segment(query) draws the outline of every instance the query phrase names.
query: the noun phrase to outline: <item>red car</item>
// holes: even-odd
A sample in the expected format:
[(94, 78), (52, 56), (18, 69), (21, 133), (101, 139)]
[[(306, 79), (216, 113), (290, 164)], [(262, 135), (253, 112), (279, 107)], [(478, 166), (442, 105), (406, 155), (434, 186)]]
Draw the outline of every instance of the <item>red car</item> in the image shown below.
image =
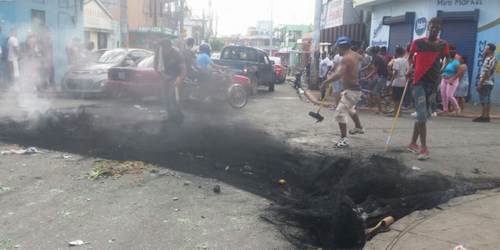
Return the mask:
[(161, 74), (154, 70), (154, 57), (151, 56), (138, 63), (136, 67), (114, 67), (108, 70), (108, 81), (107, 85), (113, 94), (125, 94), (135, 96), (158, 96), (161, 92)]
[[(113, 67), (108, 72), (108, 80), (107, 85), (112, 93), (116, 95), (124, 95), (136, 97), (145, 97), (154, 96), (159, 97), (162, 91), (162, 77), (160, 73), (154, 70), (154, 55), (143, 60), (134, 67)], [(248, 98), (246, 89), (250, 87), (250, 79), (245, 76), (225, 72), (221, 72), (225, 76), (224, 80), (220, 86), (220, 95), (227, 100), (232, 107), (237, 108), (241, 108), (245, 106)], [(193, 84), (190, 84), (190, 79), (186, 79), (186, 83), (184, 86), (184, 91), (188, 91), (193, 89)]]

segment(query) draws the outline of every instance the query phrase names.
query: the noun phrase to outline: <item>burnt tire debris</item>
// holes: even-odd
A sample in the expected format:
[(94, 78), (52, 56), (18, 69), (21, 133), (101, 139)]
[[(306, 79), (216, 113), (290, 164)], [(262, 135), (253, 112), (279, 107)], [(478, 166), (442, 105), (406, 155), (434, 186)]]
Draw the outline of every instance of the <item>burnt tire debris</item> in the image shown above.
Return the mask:
[(475, 179), (453, 178), (436, 173), (415, 170), (407, 167), (399, 161), (381, 156), (368, 157), (357, 155), (347, 158), (341, 158), (316, 152), (307, 152), (290, 146), (282, 139), (247, 125), (231, 123), (224, 119), (206, 121), (194, 119), (188, 114), (187, 121), (180, 127), (170, 127), (164, 128), (161, 121), (147, 121), (139, 117), (125, 124), (108, 117), (95, 118), (92, 106), (87, 108), (50, 110), (33, 119), (0, 119), (0, 137), (2, 141), (16, 143), (26, 146), (33, 146), (119, 161), (133, 160), (163, 166), (176, 170), (215, 179), (272, 200), (273, 204), (263, 212), (261, 217), (276, 226), (288, 240), (299, 248), (318, 247), (325, 249), (360, 249), (373, 234), (366, 236), (366, 230), (374, 226), (387, 216), (393, 216), (396, 220), (416, 210), (433, 208), (457, 196), (471, 194), (480, 189), (490, 189), (500, 186), (500, 179)]

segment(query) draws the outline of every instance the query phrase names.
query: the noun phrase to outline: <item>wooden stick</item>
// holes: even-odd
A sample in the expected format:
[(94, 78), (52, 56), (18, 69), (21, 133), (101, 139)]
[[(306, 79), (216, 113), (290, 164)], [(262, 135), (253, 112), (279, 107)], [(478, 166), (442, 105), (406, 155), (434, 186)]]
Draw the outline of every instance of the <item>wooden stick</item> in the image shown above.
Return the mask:
[(388, 152), (390, 148), (390, 144), (395, 127), (400, 114), (401, 109), (404, 99), (406, 95), (407, 90), (410, 83), (408, 80), (403, 91), (403, 93), (395, 116), (392, 123), (391, 129), (387, 138), (384, 151), (387, 152)]

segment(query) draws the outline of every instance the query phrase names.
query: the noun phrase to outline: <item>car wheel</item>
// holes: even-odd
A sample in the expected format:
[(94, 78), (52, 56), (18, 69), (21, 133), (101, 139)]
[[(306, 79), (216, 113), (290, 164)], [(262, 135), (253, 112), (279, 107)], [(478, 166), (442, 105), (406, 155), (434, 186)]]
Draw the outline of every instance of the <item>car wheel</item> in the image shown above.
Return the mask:
[(246, 91), (245, 90), (242, 86), (237, 84), (233, 84), (229, 89), (227, 99), (230, 105), (234, 108), (239, 109), (243, 108), (247, 104), (248, 100), (248, 96)]

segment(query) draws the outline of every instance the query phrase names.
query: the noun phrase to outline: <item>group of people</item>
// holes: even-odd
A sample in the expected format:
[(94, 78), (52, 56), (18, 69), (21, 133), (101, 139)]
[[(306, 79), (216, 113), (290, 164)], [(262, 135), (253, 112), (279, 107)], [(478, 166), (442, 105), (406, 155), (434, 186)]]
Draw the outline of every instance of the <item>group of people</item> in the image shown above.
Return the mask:
[[(42, 25), (36, 32), (30, 32), (22, 42), (19, 40), (16, 28), (12, 28), (8, 36), (0, 38), (2, 47), (1, 54), (0, 86), (6, 88), (14, 85), (18, 83), (26, 87), (37, 87), (35, 88), (46, 87), (54, 81), (53, 44), (50, 31), (46, 25)], [(1, 26), (0, 33), (1, 35)]]
[(184, 116), (179, 105), (179, 90), (185, 81), (186, 77), (193, 79), (197, 79), (202, 82), (201, 86), (208, 95), (215, 89), (211, 87), (211, 78), (215, 76), (211, 73), (224, 67), (214, 64), (211, 58), (211, 48), (209, 44), (203, 42), (196, 51), (194, 44), (195, 40), (192, 38), (188, 38), (180, 43), (175, 48), (170, 39), (163, 39), (159, 41), (155, 51), (154, 62), (154, 68), (163, 75), (164, 83), (163, 93), (168, 115), (168, 122), (177, 123), (182, 123)]
[[(334, 116), (339, 125), (341, 137), (335, 144), (336, 147), (349, 147), (347, 132), (351, 135), (365, 133), (356, 110), (356, 106), (360, 101), (363, 94), (363, 85), (368, 85), (369, 91), (380, 112), (380, 95), (384, 88), (392, 87), (392, 95), (394, 102), (394, 107), (398, 109), (401, 99), (405, 108), (415, 107), (415, 123), (408, 150), (417, 154), (419, 160), (427, 160), (430, 155), (427, 145), (427, 120), (436, 110), (438, 86), (441, 98), (442, 112), (462, 112), (469, 87), (469, 82), (467, 62), (467, 56), (458, 55), (454, 46), (439, 38), (442, 27), (442, 21), (438, 18), (432, 18), (429, 23), (427, 37), (415, 40), (405, 49), (401, 47), (396, 48), (394, 58), (389, 55), (386, 48), (370, 47), (366, 51), (353, 47), (348, 37), (340, 37), (335, 44), (338, 54), (329, 58), (323, 53), (319, 68), (320, 86), (322, 100), (326, 95), (327, 89), (332, 89), (337, 103)], [(477, 122), (489, 122), (490, 102), (491, 93), (494, 83), (494, 72), (496, 63), (495, 54), (496, 46), (489, 42), (484, 51), (480, 77), (476, 86), (483, 109), (481, 116), (472, 121)], [(347, 131), (347, 121), (349, 115), (354, 122), (355, 128)], [(403, 96), (405, 87), (410, 94)], [(404, 98), (411, 94), (412, 98)], [(420, 145), (416, 144), (420, 139)]]

